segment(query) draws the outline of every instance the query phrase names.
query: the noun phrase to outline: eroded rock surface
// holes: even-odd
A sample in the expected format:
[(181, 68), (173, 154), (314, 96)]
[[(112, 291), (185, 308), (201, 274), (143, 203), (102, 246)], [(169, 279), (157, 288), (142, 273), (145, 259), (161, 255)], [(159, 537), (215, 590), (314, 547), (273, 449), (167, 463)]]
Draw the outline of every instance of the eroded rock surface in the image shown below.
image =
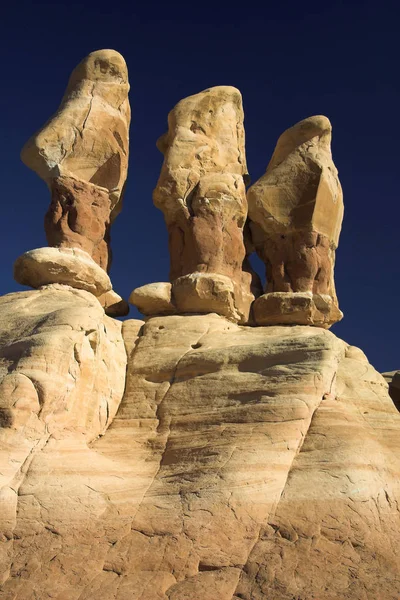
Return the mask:
[[(243, 270), (245, 251), (243, 239), (243, 229), (247, 215), (245, 184), (248, 178), (244, 145), (243, 111), (241, 94), (235, 87), (218, 86), (184, 99), (178, 103), (168, 116), (168, 132), (159, 139), (158, 146), (165, 158), (158, 183), (153, 195), (155, 205), (163, 211), (168, 229), (171, 266), (170, 278), (178, 310), (188, 313), (187, 306), (181, 308), (179, 290), (184, 276), (191, 276), (182, 284), (191, 288), (192, 298), (188, 312), (217, 312), (235, 321), (247, 322), (252, 296), (250, 289), (251, 275)], [(217, 286), (213, 294), (211, 290), (214, 275), (231, 280), (232, 290), (228, 299), (224, 291), (219, 296)], [(204, 296), (204, 286), (197, 286), (199, 278), (208, 280), (208, 295)], [(211, 299), (210, 306), (205, 306), (207, 297)], [(214, 305), (217, 296), (218, 307)]]
[[(147, 322), (128, 320), (122, 325), (128, 363), (125, 393), (115, 416), (104, 435), (88, 444), (73, 436), (58, 435), (34, 453), (29, 469), (18, 474), (24, 478), (11, 512), (13, 527), (4, 540), (9, 569), (5, 571), (1, 599), (12, 600), (53, 597), (71, 600), (122, 600), (126, 598), (146, 600), (206, 600), (315, 598), (319, 600), (379, 598), (397, 600), (400, 592), (399, 545), (399, 462), (400, 418), (388, 396), (386, 382), (369, 364), (362, 352), (345, 344), (328, 331), (314, 327), (243, 328), (217, 315), (151, 317)], [(23, 333), (32, 344), (36, 334), (30, 327)], [(72, 291), (74, 295), (93, 298), (88, 293)], [(7, 349), (8, 328), (1, 339)]]
[(158, 282), (156, 283), (147, 284), (133, 290), (129, 298), (129, 302), (138, 308), (139, 311), (144, 315), (151, 315), (174, 314), (177, 310), (172, 301), (171, 283), (167, 282)]
[(89, 253), (100, 266), (107, 270), (110, 265), (110, 225), (120, 211), (128, 165), (130, 110), (128, 95), (129, 88), (127, 67), (123, 57), (115, 50), (99, 50), (88, 55), (73, 71), (59, 109), (41, 129), (24, 146), (21, 155), (23, 162), (36, 172), (49, 186), (52, 199), (45, 220), (45, 231), (50, 246), (77, 247)]
[[(68, 519), (74, 511), (70, 501), (75, 494), (76, 464), (69, 461), (76, 448), (84, 448), (107, 429), (119, 405), (125, 385), (126, 353), (121, 334), (121, 323), (106, 317), (97, 299), (90, 293), (65, 286), (51, 285), (40, 290), (10, 294), (0, 298), (0, 461), (1, 465), (0, 518), (1, 541), (0, 548), (0, 582), (10, 576), (17, 585), (15, 589), (20, 598), (33, 598), (35, 593), (26, 576), (49, 561), (53, 546), (48, 540), (56, 540), (58, 516), (64, 514)], [(13, 587), (0, 588), (0, 598), (13, 598)], [(45, 585), (40, 584), (39, 598), (49, 597)], [(54, 571), (54, 564), (43, 568), (48, 573)], [(83, 511), (82, 498), (74, 500)], [(33, 546), (26, 556), (26, 544)], [(68, 478), (63, 477), (64, 467), (68, 472)]]
[[(325, 116), (315, 116), (301, 121), (281, 135), (265, 174), (248, 191), (249, 213), (253, 242), (260, 257), (265, 262), (267, 281), (266, 292), (267, 298), (256, 299), (255, 306), (259, 303), (257, 324), (287, 323), (310, 324), (328, 327), (342, 318), (342, 314), (339, 310), (334, 283), (333, 270), (343, 215), (343, 200), (341, 187), (331, 153), (331, 124)], [(312, 293), (314, 300), (307, 311), (308, 321), (303, 319), (296, 309), (298, 302), (296, 293)], [(321, 315), (320, 304), (330, 308)], [(281, 293), (286, 295), (286, 301), (281, 301)]]
[(93, 258), (103, 269), (108, 270), (111, 262), (110, 245), (111, 203), (108, 191), (98, 186), (69, 177), (58, 177), (51, 182), (51, 191), (52, 199), (44, 221), (47, 242), (51, 246), (73, 248), (79, 248), (90, 254)]
[(400, 594), (399, 507), (399, 418), (387, 394), (384, 380), (371, 366), (361, 350), (351, 346), (346, 348), (345, 356), (339, 365), (336, 377), (336, 394), (326, 396), (315, 413), (300, 452), (296, 457), (277, 509), (263, 528), (244, 568), (234, 598), (261, 600), (265, 598), (316, 598), (329, 599), (344, 598), (394, 600)]
[(110, 279), (106, 272), (92, 259), (88, 253), (78, 248), (63, 248), (43, 247), (26, 252), (17, 259), (14, 264), (14, 278), (18, 283), (35, 288), (50, 284), (62, 284), (90, 292), (97, 297), (110, 292), (112, 287)]

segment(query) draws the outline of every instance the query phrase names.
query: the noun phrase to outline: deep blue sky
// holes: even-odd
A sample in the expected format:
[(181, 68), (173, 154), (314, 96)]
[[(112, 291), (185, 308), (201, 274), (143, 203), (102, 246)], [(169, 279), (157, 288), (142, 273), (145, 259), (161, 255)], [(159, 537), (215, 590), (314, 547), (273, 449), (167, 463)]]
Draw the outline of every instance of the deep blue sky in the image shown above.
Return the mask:
[[(167, 114), (179, 99), (214, 85), (232, 84), (240, 89), (244, 98), (248, 168), (253, 182), (263, 174), (279, 134), (299, 120), (314, 114), (326, 114), (333, 123), (333, 154), (344, 190), (345, 216), (336, 263), (336, 283), (344, 320), (332, 329), (338, 336), (363, 349), (378, 371), (400, 369), (399, 342), (400, 251), (399, 232), (399, 17), (395, 2), (308, 1), (226, 3), (222, 2), (99, 2), (14, 2), (2, 10), (1, 43), (3, 56), (1, 106), (2, 220), (0, 282), (0, 294), (23, 289), (12, 280), (12, 262), (24, 251), (46, 245), (42, 221), (50, 199), (45, 184), (19, 161), (19, 151), (26, 140), (57, 109), (72, 68), (88, 53), (99, 48), (113, 48), (124, 54), (130, 72), (132, 116), (129, 181), (123, 211), (112, 228), (114, 262), (111, 274), (115, 290), (126, 296), (138, 285), (168, 279), (167, 237), (162, 214), (152, 206), (151, 195), (159, 174), (162, 158), (155, 146), (156, 139), (165, 131)], [(132, 308), (131, 317), (139, 314)]]

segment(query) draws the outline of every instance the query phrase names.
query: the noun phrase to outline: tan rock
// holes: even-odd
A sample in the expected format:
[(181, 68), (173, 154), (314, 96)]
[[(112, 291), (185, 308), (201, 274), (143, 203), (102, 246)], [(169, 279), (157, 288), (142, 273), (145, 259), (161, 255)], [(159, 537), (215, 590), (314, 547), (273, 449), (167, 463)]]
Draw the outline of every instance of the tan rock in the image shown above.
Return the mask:
[(283, 494), (274, 514), (263, 528), (244, 568), (234, 597), (246, 600), (283, 599), (290, 597), (317, 598), (322, 600), (375, 598), (394, 600), (400, 595), (398, 535), (399, 515), (398, 451), (400, 445), (398, 431), (400, 418), (388, 397), (384, 380), (372, 367), (359, 349), (349, 346), (337, 372), (336, 394), (325, 397), (315, 413), (303, 445), (293, 462)]
[[(117, 409), (123, 393), (126, 356), (121, 330), (122, 323), (107, 317), (96, 298), (88, 292), (57, 285), (50, 285), (38, 290), (9, 294), (0, 298), (1, 314), (0, 320), (2, 345), (0, 358), (1, 386), (12, 391), (12, 396), (1, 395), (2, 409), (9, 412), (11, 429), (20, 421), (17, 397), (25, 398), (25, 389), (31, 389), (40, 411), (39, 419), (52, 432), (65, 427), (82, 430), (88, 438), (93, 439), (106, 430), (105, 421), (111, 421)], [(34, 415), (27, 412), (23, 415), (31, 421)], [(19, 384), (13, 387), (10, 382), (15, 380)]]
[(137, 343), (139, 338), (142, 334), (144, 323), (144, 321), (137, 319), (131, 319), (125, 320), (122, 324), (122, 328), (123, 338), (128, 359), (129, 361), (136, 348)]
[(130, 111), (128, 96), (129, 87), (127, 68), (123, 57), (115, 50), (99, 50), (88, 55), (73, 71), (60, 106), (54, 116), (25, 145), (21, 154), (23, 162), (47, 182), (53, 197), (46, 218), (46, 234), (50, 245), (69, 247), (79, 247), (88, 252), (101, 267), (108, 269), (110, 265), (109, 235), (110, 225), (120, 211), (128, 164)]
[[(22, 473), (17, 494), (9, 492), (14, 501), (8, 533), (3, 542), (6, 553), (3, 593), (6, 600), (51, 596), (84, 600), (116, 598), (242, 600), (302, 598), (364, 600), (368, 597), (395, 600), (400, 596), (399, 477), (400, 418), (387, 394), (386, 382), (369, 364), (362, 352), (347, 345), (328, 331), (315, 327), (242, 327), (215, 315), (154, 317), (144, 322), (130, 319), (122, 324), (128, 357), (125, 393), (114, 419), (103, 435), (88, 445), (75, 430), (51, 438), (45, 446), (37, 446)], [(35, 327), (17, 331), (35, 348)], [(0, 335), (4, 349), (10, 337), (8, 326)], [(78, 314), (70, 302), (75, 332)], [(8, 356), (18, 352), (14, 345)], [(91, 309), (84, 316), (93, 318)]]
[[(74, 494), (73, 476), (69, 477), (70, 487), (62, 488), (66, 482), (57, 470), (64, 461), (68, 465), (68, 455), (74, 457), (73, 446), (87, 448), (87, 444), (104, 433), (116, 413), (124, 390), (126, 363), (126, 354), (121, 334), (121, 323), (107, 318), (98, 301), (89, 292), (53, 285), (40, 290), (10, 294), (0, 298), (0, 466), (0, 596), (5, 599), (10, 597), (8, 590), (1, 587), (3, 580), (11, 575), (22, 581), (17, 568), (14, 572), (10, 560), (13, 553), (13, 534), (19, 526), (22, 539), (28, 540), (37, 533), (48, 531), (54, 537), (56, 529), (51, 524), (53, 495), (49, 488), (65, 492), (56, 499), (60, 513), (68, 507), (68, 497)], [(48, 520), (43, 514), (36, 497), (30, 494), (34, 480), (47, 498), (49, 509)], [(35, 473), (36, 457), (44, 455), (47, 450), (53, 462), (44, 478), (42, 472)], [(43, 559), (39, 553), (36, 558), (33, 542), (33, 557), (26, 562), (27, 574), (33, 572)], [(60, 453), (55, 449), (56, 441), (64, 439), (65, 453)], [(54, 547), (52, 542), (42, 540), (48, 548), (41, 548), (47, 557)], [(33, 593), (27, 581), (21, 593), (26, 597)], [(77, 466), (72, 461), (67, 468), (71, 476)], [(19, 556), (23, 560), (20, 550), (14, 548)], [(44, 591), (38, 594), (45, 597)]]
[(140, 312), (145, 315), (153, 315), (172, 314), (176, 313), (176, 308), (172, 302), (171, 297), (171, 283), (167, 282), (158, 282), (156, 283), (147, 284), (133, 290), (129, 298), (129, 302), (133, 305), (137, 307)]
[[(248, 178), (244, 146), (243, 112), (241, 94), (236, 88), (220, 85), (184, 99), (177, 104), (168, 117), (168, 132), (158, 140), (158, 146), (164, 155), (164, 161), (159, 180), (153, 195), (155, 205), (163, 211), (168, 229), (171, 265), (170, 281), (195, 273), (214, 274), (232, 279), (235, 290), (242, 290), (239, 297), (235, 298), (236, 310), (242, 323), (247, 321), (253, 296), (250, 291), (251, 274), (242, 270), (246, 252), (243, 240), (243, 229), (247, 215), (245, 184)], [(181, 307), (177, 298), (177, 307), (180, 312), (188, 312), (188, 306)], [(214, 301), (211, 297), (209, 313), (214, 310)], [(189, 312), (198, 312), (196, 306)]]
[(243, 320), (244, 316), (238, 307), (242, 307), (249, 300), (250, 294), (247, 294), (245, 298), (242, 297), (242, 289), (229, 277), (212, 273), (194, 273), (176, 279), (173, 283), (172, 288), (174, 300), (181, 313), (210, 313), (214, 312), (218, 314), (226, 317), (230, 320), (236, 322)]
[(126, 316), (129, 312), (129, 304), (118, 294), (114, 290), (110, 290), (98, 298), (101, 305), (104, 309), (106, 314), (111, 317)]
[(328, 328), (332, 325), (332, 321), (337, 322), (344, 316), (329, 295), (315, 294), (311, 292), (271, 292), (262, 295), (255, 300), (252, 306), (254, 321), (259, 325), (281, 325), (286, 324), (313, 325), (321, 327)]
[[(248, 191), (250, 226), (255, 247), (266, 266), (267, 280), (266, 292), (311, 292), (322, 296), (329, 295), (332, 300), (332, 310), (325, 322), (330, 326), (340, 318), (342, 313), (338, 310), (333, 274), (335, 256), (343, 215), (343, 201), (341, 187), (331, 153), (331, 125), (327, 117), (318, 116), (305, 119), (283, 133), (278, 142), (266, 172)], [(292, 323), (298, 323), (295, 318), (296, 310), (287, 313), (293, 317)], [(263, 319), (264, 323), (268, 322), (266, 313)], [(288, 295), (287, 307), (290, 302)]]
[(80, 181), (71, 177), (58, 177), (51, 182), (52, 201), (45, 217), (45, 230), (47, 240), (50, 246), (79, 248), (88, 253), (104, 270), (108, 269), (110, 261), (109, 245), (110, 235), (110, 217), (111, 203), (108, 191), (93, 184)]
[(90, 292), (97, 297), (111, 290), (111, 282), (105, 271), (99, 267), (87, 253), (79, 249), (73, 248), (59, 248), (45, 247), (29, 251), (20, 256), (14, 263), (14, 278), (18, 283), (35, 288), (54, 283), (67, 285), (72, 287)]

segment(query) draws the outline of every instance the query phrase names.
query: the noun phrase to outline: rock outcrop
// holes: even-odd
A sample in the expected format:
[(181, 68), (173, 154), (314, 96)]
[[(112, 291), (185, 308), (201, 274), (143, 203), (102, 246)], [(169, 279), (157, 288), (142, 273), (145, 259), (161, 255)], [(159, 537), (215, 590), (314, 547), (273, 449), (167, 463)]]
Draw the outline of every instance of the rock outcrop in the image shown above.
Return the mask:
[(128, 165), (130, 110), (128, 95), (129, 88), (127, 67), (122, 56), (114, 50), (100, 50), (90, 54), (74, 69), (58, 111), (25, 145), (21, 154), (22, 160), (46, 182), (51, 191), (51, 203), (45, 218), (45, 227), (47, 239), (50, 246), (79, 248), (87, 252), (103, 269), (108, 270), (111, 260), (110, 247), (110, 228), (112, 222), (120, 211)]
[(77, 289), (81, 289), (90, 292), (97, 297), (109, 292), (112, 287), (110, 279), (105, 271), (98, 266), (89, 254), (77, 248), (61, 248), (45, 247), (29, 251), (20, 256), (14, 263), (14, 278), (19, 284), (37, 288), (51, 284), (63, 284)]
[(382, 374), (389, 386), (389, 394), (398, 410), (400, 411), (400, 371), (392, 371), (390, 372), (386, 372)]
[(278, 324), (298, 324), (328, 327), (342, 318), (335, 291), (333, 269), (343, 215), (343, 201), (341, 187), (331, 153), (331, 124), (325, 116), (315, 116), (301, 121), (281, 135), (265, 174), (248, 190), (249, 216), (253, 242), (259, 255), (266, 265), (267, 286), (265, 295), (259, 297), (254, 304), (254, 316), (258, 325)]
[(98, 299), (100, 303), (103, 307), (107, 315), (113, 317), (126, 316), (129, 312), (129, 304), (118, 294), (113, 290), (111, 290), (101, 295)]
[[(14, 573), (18, 582), (18, 596), (25, 598), (34, 598), (34, 589), (21, 571), (26, 573), (42, 562), (52, 546), (42, 535), (46, 530), (52, 537), (57, 535), (50, 522), (56, 519), (54, 510), (70, 515), (70, 500), (74, 493), (74, 463), (69, 463), (69, 456), (73, 457), (76, 448), (85, 447), (105, 431), (115, 415), (124, 390), (126, 363), (126, 353), (121, 333), (121, 323), (106, 317), (97, 299), (90, 293), (65, 286), (50, 285), (39, 290), (6, 295), (0, 298), (0, 502), (0, 582)], [(11, 598), (14, 593), (0, 584), (0, 598)], [(62, 475), (62, 465), (69, 465), (68, 485)], [(48, 592), (41, 586), (40, 597), (45, 598)], [(26, 542), (33, 545), (26, 556)]]
[[(341, 317), (334, 288), (333, 269), (343, 210), (341, 189), (330, 151), (331, 123), (324, 117), (308, 118), (282, 134), (265, 175), (249, 191), (249, 220), (245, 190), (247, 179), (241, 94), (234, 87), (216, 87), (183, 100), (170, 112), (168, 133), (158, 141), (165, 158), (153, 201), (164, 213), (168, 228), (171, 258), (171, 282), (150, 283), (134, 290), (129, 298), (146, 316), (146, 320), (117, 321), (104, 314), (126, 314), (128, 306), (113, 290), (108, 276), (110, 224), (120, 208), (127, 167), (129, 113), (127, 72), (123, 58), (112, 50), (92, 53), (75, 69), (59, 111), (24, 149), (22, 158), (48, 182), (53, 195), (45, 226), (51, 247), (28, 251), (14, 263), (16, 281), (39, 289), (0, 297), (0, 600), (305, 600), (398, 600), (400, 596), (400, 416), (389, 396), (387, 381), (372, 368), (362, 351), (340, 340), (326, 329)], [(261, 296), (256, 276), (247, 264), (254, 247), (267, 265), (267, 289)]]
[(140, 287), (133, 290), (129, 298), (129, 302), (133, 305), (137, 307), (140, 312), (144, 315), (159, 315), (174, 314), (178, 311), (172, 302), (172, 287), (170, 282), (158, 282), (156, 283), (148, 284)]
[[(31, 415), (28, 427), (4, 417), (7, 463), (13, 469), (4, 480), (2, 515), (7, 515), (4, 539), (2, 600), (52, 597), (87, 600), (157, 599), (248, 600), (300, 598), (321, 600), (378, 598), (396, 600), (400, 593), (399, 542), (400, 418), (389, 397), (384, 379), (371, 367), (361, 351), (349, 346), (326, 330), (314, 327), (241, 327), (217, 315), (153, 317), (146, 322), (124, 321), (123, 330), (128, 364), (124, 396), (116, 409), (121, 393), (116, 393), (108, 417), (97, 418), (101, 397), (95, 390), (78, 395), (85, 403), (77, 413), (60, 386), (60, 380), (68, 383), (72, 396), (94, 367), (103, 369), (99, 355), (92, 350), (94, 328), (104, 352), (119, 352), (120, 360), (108, 362), (109, 381), (100, 383), (102, 391), (125, 381), (120, 337), (94, 309), (95, 298), (86, 292), (66, 291), (50, 286), (42, 290), (3, 297), (3, 306), (14, 306), (12, 317), (32, 314), (27, 327), (14, 330), (6, 311), (1, 339), (7, 361), (3, 397), (9, 407), (32, 396), (32, 409), (26, 405), (24, 415)], [(38, 302), (61, 301), (60, 293), (70, 305), (45, 320)], [(34, 358), (54, 353), (54, 346), (64, 361), (54, 361), (58, 379), (47, 373), (48, 361)], [(41, 413), (34, 390), (46, 389), (46, 377), (53, 382)], [(25, 462), (37, 429), (49, 431)], [(78, 340), (88, 346), (77, 361), (72, 350)], [(11, 340), (25, 340), (17, 346)], [(18, 370), (9, 369), (11, 360)]]
[(159, 139), (158, 147), (165, 157), (158, 183), (153, 195), (155, 205), (163, 211), (168, 229), (171, 266), (170, 273), (173, 300), (179, 312), (188, 313), (216, 312), (234, 321), (247, 322), (251, 303), (254, 298), (250, 289), (251, 275), (243, 269), (245, 250), (243, 239), (243, 229), (247, 215), (245, 184), (248, 178), (245, 154), (242, 99), (239, 91), (233, 87), (219, 86), (181, 100), (170, 113), (168, 119), (168, 132)]

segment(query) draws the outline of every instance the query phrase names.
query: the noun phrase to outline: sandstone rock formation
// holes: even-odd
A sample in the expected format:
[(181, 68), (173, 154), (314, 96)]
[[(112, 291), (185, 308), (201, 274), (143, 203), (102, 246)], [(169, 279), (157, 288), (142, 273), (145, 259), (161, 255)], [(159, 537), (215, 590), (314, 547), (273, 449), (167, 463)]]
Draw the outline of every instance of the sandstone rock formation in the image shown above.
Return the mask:
[[(218, 86), (184, 99), (177, 104), (168, 116), (168, 132), (159, 139), (158, 147), (165, 157), (158, 183), (153, 195), (155, 205), (163, 211), (168, 229), (171, 266), (170, 273), (172, 292), (179, 312), (216, 312), (236, 321), (247, 322), (252, 296), (250, 289), (251, 275), (243, 270), (245, 251), (243, 239), (243, 229), (247, 215), (245, 184), (248, 176), (245, 156), (242, 100), (240, 92), (233, 87)], [(189, 292), (191, 302), (183, 302)]]
[(45, 228), (49, 246), (80, 248), (89, 253), (102, 268), (108, 270), (111, 260), (110, 247), (110, 225), (120, 211), (128, 164), (130, 111), (128, 96), (129, 87), (127, 68), (123, 57), (115, 50), (99, 50), (90, 54), (74, 69), (58, 111), (24, 146), (21, 156), (25, 164), (35, 171), (49, 185), (52, 200), (45, 218)]
[[(106, 317), (97, 299), (90, 293), (65, 286), (51, 285), (40, 290), (10, 294), (0, 298), (0, 505), (0, 582), (9, 576), (11, 564), (15, 559), (19, 565), (14, 573), (18, 579), (19, 597), (33, 598), (35, 594), (30, 583), (21, 571), (35, 569), (53, 545), (42, 538), (40, 531), (46, 531), (53, 537), (56, 531), (51, 525), (50, 506), (57, 497), (58, 510), (69, 515), (70, 499), (74, 494), (72, 480), (68, 486), (59, 470), (62, 464), (69, 465), (69, 456), (74, 457), (75, 448), (80, 448), (103, 434), (114, 417), (123, 393), (126, 354), (121, 334), (121, 323)], [(32, 542), (33, 555), (24, 562), (25, 544)], [(0, 585), (0, 598), (10, 598), (14, 593)], [(41, 519), (49, 508), (47, 529), (42, 530)], [(36, 463), (48, 461), (43, 473), (36, 470)], [(37, 547), (33, 541), (37, 532), (40, 540)], [(43, 589), (38, 595), (44, 599), (48, 593)], [(69, 467), (71, 476), (76, 467), (72, 462)], [(21, 544), (19, 549), (14, 545), (19, 535)], [(46, 497), (42, 502), (39, 487)], [(35, 546), (39, 552), (35, 558)]]
[[(121, 349), (120, 324), (102, 315), (97, 299), (85, 292), (50, 286), (42, 290), (6, 296), (1, 300), (2, 330), (0, 334), (4, 377), (2, 397), (6, 472), (2, 491), (3, 565), (2, 600), (54, 597), (79, 600), (139, 598), (143, 600), (245, 600), (303, 598), (363, 600), (370, 598), (397, 600), (400, 594), (399, 479), (400, 418), (388, 395), (385, 380), (371, 367), (361, 351), (349, 346), (327, 331), (316, 327), (241, 327), (217, 315), (154, 317), (145, 322), (128, 320), (122, 326), (128, 369), (125, 382), (125, 352)], [(105, 402), (114, 391), (108, 414)]]
[(105, 271), (98, 266), (89, 254), (77, 248), (59, 248), (45, 247), (29, 251), (20, 256), (14, 263), (14, 278), (18, 283), (35, 288), (50, 284), (62, 284), (90, 292), (96, 296), (100, 296), (110, 291), (112, 287), (110, 279)]
[(328, 327), (342, 318), (337, 301), (333, 276), (334, 261), (343, 217), (343, 203), (341, 187), (331, 153), (331, 124), (325, 116), (315, 116), (301, 121), (281, 135), (265, 174), (248, 190), (249, 215), (253, 241), (259, 255), (266, 265), (267, 286), (265, 295), (256, 300), (254, 307), (256, 323), (264, 325), (279, 323), (311, 324)]
[(174, 314), (177, 310), (172, 301), (171, 283), (167, 282), (156, 282), (158, 283), (147, 284), (133, 290), (129, 298), (129, 302), (138, 308), (139, 311), (144, 315), (153, 315)]
[[(14, 263), (16, 281), (39, 289), (0, 297), (0, 600), (369, 600), (398, 600), (400, 596), (400, 416), (388, 394), (387, 381), (372, 368), (362, 351), (345, 343), (325, 329), (341, 317), (333, 283), (333, 267), (343, 211), (341, 190), (330, 152), (331, 123), (324, 117), (309, 118), (282, 134), (266, 173), (249, 191), (250, 219), (247, 223), (246, 170), (241, 95), (234, 87), (216, 87), (181, 101), (169, 115), (169, 132), (158, 142), (165, 158), (153, 201), (164, 213), (170, 236), (171, 282), (152, 283), (133, 290), (130, 299), (148, 319), (119, 322), (104, 314), (126, 314), (127, 304), (113, 291), (107, 274), (109, 225), (119, 210), (126, 174), (129, 113), (126, 67), (121, 55), (112, 51), (93, 52), (74, 72), (59, 111), (23, 151), (24, 160), (47, 181), (52, 191), (52, 203), (46, 219), (49, 243), (58, 246), (28, 251)], [(255, 248), (267, 266), (267, 290), (250, 306), (260, 287), (246, 256)]]

